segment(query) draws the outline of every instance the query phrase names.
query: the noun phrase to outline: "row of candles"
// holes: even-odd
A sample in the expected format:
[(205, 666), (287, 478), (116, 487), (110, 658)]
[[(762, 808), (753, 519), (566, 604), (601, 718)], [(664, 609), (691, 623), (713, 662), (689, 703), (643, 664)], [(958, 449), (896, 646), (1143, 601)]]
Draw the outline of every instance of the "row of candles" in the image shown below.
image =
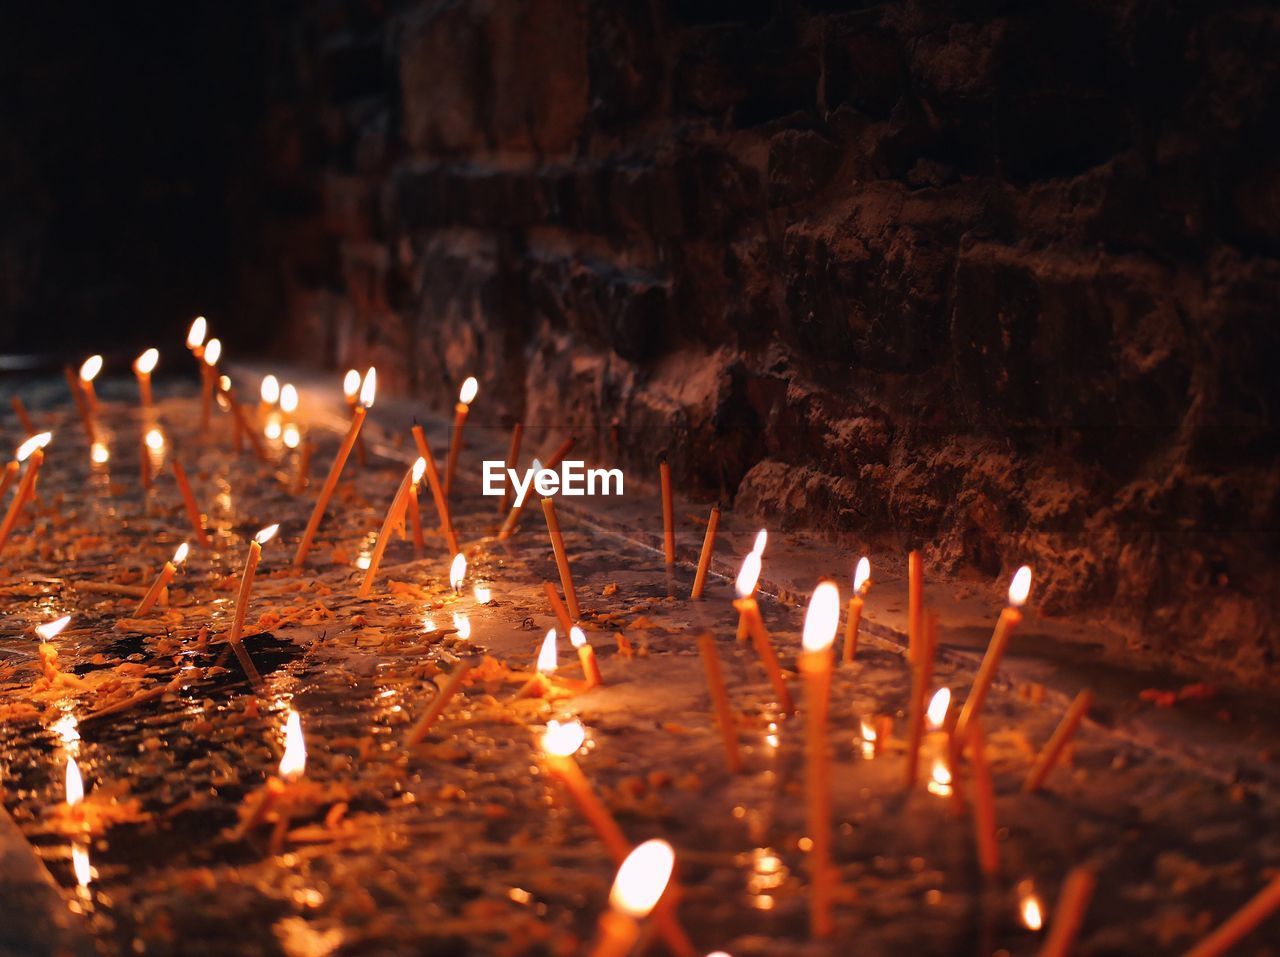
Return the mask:
[[(959, 785), (961, 762), (967, 756), (972, 783), (975, 836), (980, 866), (989, 877), (999, 875), (993, 788), (987, 763), (980, 714), (1007, 647), (1020, 624), (1033, 579), (1030, 567), (1019, 568), (968, 696), (959, 710), (951, 708), (949, 688), (930, 694), (937, 643), (937, 616), (924, 608), (922, 563), (914, 551), (908, 562), (908, 658), (912, 676), (904, 785), (915, 786), (925, 732), (943, 733), (945, 758), (937, 757), (929, 789), (963, 806)], [(635, 945), (641, 921), (652, 914), (659, 932), (675, 954), (694, 953), (670, 909), (661, 909), (674, 866), (674, 851), (663, 841), (650, 841), (633, 849), (574, 759), (586, 737), (581, 723), (551, 721), (540, 739), (547, 770), (561, 783), (620, 867), (594, 953), (600, 957), (625, 954)], [(838, 585), (824, 580), (815, 587), (805, 616), (797, 667), (804, 693), (806, 841), (810, 873), (809, 910), (811, 934), (818, 939), (833, 935), (838, 873), (832, 858), (828, 709), (841, 607)], [(418, 549), (424, 541), (416, 502), (424, 477), (433, 495), (441, 534), (453, 559), (449, 578), (457, 592), (466, 570), (447, 503), (456, 472), (468, 410), (477, 393), (476, 379), (469, 378), (460, 391), (443, 481), (420, 425), (411, 431), (419, 454), (397, 488), (376, 539), (357, 594), (370, 596), (386, 544), (409, 517)], [(762, 530), (735, 580), (738, 638), (749, 640), (784, 715), (798, 711), (755, 597), (768, 537)], [(579, 690), (603, 684), (594, 652), (577, 622), (583, 619), (553, 498), (541, 502), (564, 598), (549, 581), (543, 585), (553, 613), (579, 655), (584, 677)], [(360, 447), (361, 427), (374, 400), (377, 374), (372, 368), (363, 376), (353, 369), (343, 382), (351, 419), (294, 555), (295, 567), (304, 563), (350, 454)], [(240, 827), (243, 834), (275, 812), (287, 814), (292, 789), (304, 776), (306, 755), (299, 716), (290, 709), (286, 722), (286, 748), (277, 773), (256, 796)], [(1063, 955), (1070, 950), (1093, 890), (1093, 871), (1083, 866), (1069, 874), (1042, 954)], [(699, 636), (698, 647), (730, 771), (742, 771), (734, 712), (713, 636)], [(216, 338), (205, 342), (206, 321), (197, 318), (186, 343), (201, 367), (206, 418), (215, 391), (232, 413), (238, 433), (253, 434), (225, 376), (216, 373), (222, 347)], [(22, 461), (29, 462), (0, 529), (1, 549), (33, 492), (50, 433), (43, 432), (25, 441), (0, 478), (0, 495), (16, 480)], [(1279, 878), (1191, 952), (1197, 957), (1222, 953), (1280, 906)], [(250, 542), (228, 640), (252, 681), (258, 675), (243, 645), (243, 632), (262, 549), (279, 531), (274, 524), (259, 531)], [(1092, 698), (1086, 690), (1076, 698), (1033, 764), (1022, 788), (1029, 793), (1042, 786), (1087, 714)], [(864, 598), (871, 584), (869, 559), (858, 560), (846, 612), (842, 662), (854, 662)], [(93, 382), (104, 363), (94, 355), (69, 380), (93, 449), (99, 448)], [(532, 677), (516, 696), (543, 695), (568, 683), (557, 676), (556, 630), (550, 630), (541, 645)], [(464, 683), (471, 665), (458, 663), (405, 740), (408, 745), (423, 739)], [(296, 390), (271, 376), (262, 382), (260, 416), (273, 438), (270, 409), (296, 410)], [(675, 562), (674, 510), (669, 467), (660, 465), (664, 558)], [(190, 549), (183, 543), (143, 596), (137, 614), (145, 614), (159, 602)], [(714, 548), (720, 510), (711, 509), (690, 598), (701, 598)], [(152, 407), (151, 378), (160, 354), (150, 348), (133, 363), (145, 419)], [(175, 459), (175, 474), (199, 538), (206, 535), (189, 487)], [(83, 786), (73, 758), (67, 768), (67, 805), (75, 808), (83, 799)], [(50, 642), (71, 619), (67, 616), (34, 629), (42, 641)], [(1024, 894), (1023, 915), (1028, 925), (1041, 923), (1039, 902)], [(875, 748), (885, 731), (863, 723), (863, 742)], [(512, 535), (521, 509), (511, 508), (500, 537)], [(516, 426), (507, 465), (514, 466), (521, 438)], [(151, 428), (143, 437), (152, 450), (164, 437)], [(548, 462), (551, 468), (573, 447), (570, 439)], [(19, 399), (14, 401), (25, 428), (34, 431)], [(75, 868), (88, 874), (87, 852), (83, 848)]]

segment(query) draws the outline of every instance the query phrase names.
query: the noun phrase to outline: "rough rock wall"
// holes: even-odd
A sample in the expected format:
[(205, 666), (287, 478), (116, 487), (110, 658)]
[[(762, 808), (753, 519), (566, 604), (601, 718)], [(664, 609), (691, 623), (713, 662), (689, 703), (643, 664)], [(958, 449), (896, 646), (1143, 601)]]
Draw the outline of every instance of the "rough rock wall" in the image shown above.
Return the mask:
[(1261, 2), (1158, 0), (861, 4), (630, 0), (456, 0), (452, 2), (312, 4), (292, 20), (268, 137), (277, 197), (248, 287), (281, 290), (290, 315), (284, 347), (330, 365), (376, 362), (386, 382), (446, 409), (465, 374), (481, 377), (480, 420), (577, 428), (595, 457), (647, 475), (665, 451), (684, 486), (766, 518), (772, 527), (816, 527), (850, 543), (922, 544), (932, 564), (993, 579), (1025, 560), (1036, 565), (1045, 610), (1097, 609), (1161, 655), (1206, 657), (1256, 671), (1280, 649), (1276, 628), (1280, 322), (1280, 13)]

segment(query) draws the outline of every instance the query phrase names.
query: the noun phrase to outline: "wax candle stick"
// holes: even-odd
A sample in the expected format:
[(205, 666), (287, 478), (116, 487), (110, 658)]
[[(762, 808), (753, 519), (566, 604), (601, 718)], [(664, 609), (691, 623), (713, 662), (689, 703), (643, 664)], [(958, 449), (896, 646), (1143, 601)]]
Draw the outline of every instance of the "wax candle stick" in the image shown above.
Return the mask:
[(707, 527), (690, 596), (693, 601), (701, 599), (714, 548), (720, 515), (720, 508), (716, 505), (710, 511), (707, 523)]
[(505, 467), (503, 475), (503, 492), (498, 505), (498, 514), (502, 515), (506, 513), (511, 499), (512, 487), (507, 470), (515, 469), (518, 461), (522, 438), (522, 423), (516, 422), (513, 427), (508, 453), (505, 462)]
[(407, 746), (420, 742), (443, 713), (449, 702), (461, 688), (472, 667), (472, 662), (464, 660), (456, 664), (444, 684), (440, 686), (437, 694), (427, 711), (411, 729), (405, 740)]
[(586, 636), (581, 628), (574, 626), (568, 629), (571, 645), (577, 650), (587, 689), (602, 685), (602, 678), (593, 648), (587, 641)]
[(732, 605), (738, 611), (747, 633), (752, 640), (758, 657), (772, 685), (780, 709), (785, 713), (792, 713), (795, 709), (775, 652), (759, 611), (758, 604), (752, 595), (759, 575), (761, 559), (759, 553), (752, 551), (744, 560), (742, 568), (735, 583), (735, 587), (739, 597)]
[(12, 485), (16, 481), (21, 468), (20, 463), (15, 459), (9, 461), (6, 465), (3, 473), (0, 473), (0, 501), (2, 501), (4, 496)]
[(305, 489), (308, 483), (310, 465), (314, 450), (314, 445), (309, 435), (303, 438), (301, 446), (298, 452), (297, 466), (292, 487), (292, 492), (295, 496), (301, 494)]
[(44, 458), (43, 448), (52, 438), (51, 433), (45, 432), (30, 438), (19, 447), (16, 457), (18, 462), (27, 461), (27, 466), (0, 527), (0, 549), (4, 548), (21, 514), (23, 508), (34, 494), (36, 480)]
[[(762, 559), (763, 552), (767, 544), (768, 534), (766, 529), (760, 529), (755, 538), (752, 551)], [(739, 641), (745, 641), (750, 637), (747, 625), (747, 618), (740, 614), (737, 629), (736, 636)], [(753, 583), (750, 596), (755, 596), (757, 585)]]
[(669, 464), (664, 457), (660, 462), (660, 478), (663, 525), (663, 540), (664, 558), (667, 565), (674, 565), (675, 558), (674, 507)]
[(555, 508), (554, 500), (548, 497), (542, 499), (542, 506), (566, 602), (574, 621), (582, 618), (564, 543)]
[(306, 761), (305, 743), (298, 713), (291, 708), (287, 712), (285, 749), (278, 767), (278, 774), (269, 778), (264, 787), (249, 806), (233, 836), (235, 840), (241, 839), (250, 831), (265, 820), (270, 812), (278, 804), (287, 799), (291, 784), (301, 778), (305, 771)]
[(838, 588), (833, 582), (821, 582), (811, 597), (805, 618), (799, 667), (805, 683), (806, 795), (807, 831), (812, 844), (809, 854), (811, 884), (810, 903), (810, 927), (812, 936), (820, 939), (829, 937), (835, 931), (831, 913), (837, 880), (831, 857), (831, 793), (827, 741), (827, 719), (830, 685), (833, 665), (831, 649), (838, 626), (840, 605)]
[[(914, 787), (918, 778), (919, 754), (926, 724), (927, 708), (926, 702), (932, 680), (934, 659), (931, 647), (937, 631), (937, 613), (931, 610), (926, 615), (917, 661), (912, 670), (912, 689), (905, 773), (905, 786), (908, 790)], [(957, 769), (953, 764), (950, 770), (954, 777)]]
[(674, 853), (670, 845), (660, 840), (652, 840), (640, 845), (629, 853), (619, 868), (609, 899), (609, 909), (600, 917), (597, 938), (590, 951), (591, 957), (627, 957), (640, 938), (641, 922), (650, 915), (666, 891), (674, 865)]
[(536, 661), (534, 674), (519, 690), (513, 698), (517, 700), (522, 698), (544, 696), (552, 690), (551, 677), (558, 668), (557, 637), (555, 629), (550, 629), (546, 634), (541, 644)]
[(421, 553), (425, 548), (425, 544), (419, 504), (419, 489), (426, 467), (426, 459), (420, 456), (415, 462), (412, 473), (412, 480), (408, 500), (408, 511), (411, 523), (414, 546), (416, 552)]
[(376, 390), (376, 371), (371, 368), (361, 388), (361, 403), (354, 411), (349, 429), (340, 447), (320, 492), (294, 557), (294, 565), (299, 567), (304, 563), (331, 497), (367, 414), (367, 409), (374, 401)]
[(444, 484), (444, 494), (447, 501), (451, 493), (463, 440), (463, 432), (470, 406), (478, 391), (478, 383), (475, 377), (468, 377), (464, 382), (459, 393), (459, 400), (455, 407), (455, 418), (448, 455)]
[(1239, 942), (1261, 924), (1280, 907), (1280, 876), (1277, 876), (1231, 917), (1186, 953), (1185, 957), (1217, 957), (1228, 952)]
[(561, 628), (568, 633), (573, 626), (573, 621), (567, 609), (561, 599), (553, 583), (544, 581), (543, 588), (553, 612)]
[(1024, 565), (1014, 575), (1008, 593), (1009, 605), (1001, 613), (972, 687), (961, 710), (956, 729), (957, 738), (961, 743), (965, 740), (969, 722), (979, 714), (1008, 644), (1022, 619), (1021, 607), (1028, 598), (1032, 579), (1031, 569)]
[(251, 541), (242, 575), (242, 579), (235, 608), (232, 627), (228, 639), (245, 669), (252, 678), (256, 673), (243, 648), (241, 640), (252, 591), (253, 584), (263, 545), (270, 541), (278, 531), (280, 525), (276, 524), (261, 529)]
[(702, 632), (697, 639), (699, 652), (703, 662), (710, 695), (726, 753), (726, 759), (730, 772), (736, 774), (742, 770), (742, 762), (738, 742), (737, 724), (729, 700), (713, 635), (709, 632)]
[(1033, 793), (1039, 789), (1053, 769), (1065, 748), (1077, 730), (1093, 703), (1093, 694), (1085, 689), (1078, 694), (1038, 757), (1023, 784), (1022, 789), (1024, 793)]
[(137, 357), (133, 364), (133, 370), (138, 382), (141, 404), (144, 410), (149, 410), (153, 405), (151, 382), (151, 374), (157, 366), (159, 358), (159, 352), (154, 348), (149, 348)]
[(203, 547), (208, 547), (211, 542), (204, 526), (203, 518), (193, 493), (185, 470), (175, 453), (171, 461), (171, 466), (188, 518), (196, 537), (197, 542)]
[(97, 417), (97, 401), (93, 382), (103, 367), (104, 361), (102, 355), (93, 355), (84, 361), (79, 369), (78, 376), (90, 417)]
[(908, 555), (908, 662), (914, 667), (917, 663), (920, 643), (922, 639), (923, 611), (923, 576), (921, 556), (918, 551), (912, 550)]
[[(1067, 957), (1072, 951), (1095, 887), (1096, 881), (1092, 868), (1085, 864), (1072, 868), (1064, 880), (1043, 946), (1038, 957)], [(1209, 957), (1207, 953), (1199, 957)]]
[(420, 457), (424, 462), (424, 472), (430, 489), (440, 525), (440, 530), (445, 542), (449, 554), (455, 554), (460, 550), (452, 524), (448, 502), (444, 492), (431, 450), (422, 427), (415, 423), (411, 430)]
[[(513, 505), (501, 528), (498, 536), (499, 540), (508, 540), (514, 533), (524, 506), (528, 502), (530, 497), (526, 496), (520, 504)], [(569, 436), (548, 460), (543, 467), (549, 470), (555, 470), (574, 447), (576, 441), (575, 437)]]
[(592, 789), (573, 756), (581, 747), (585, 739), (585, 732), (581, 723), (575, 720), (562, 723), (553, 719), (547, 725), (541, 740), (545, 766), (567, 791), (588, 824), (596, 834), (612, 858), (619, 861), (625, 858), (629, 850), (629, 845), (618, 824)]
[(64, 370), (64, 375), (81, 419), (88, 443), (92, 446), (97, 440), (96, 426), (91, 415), (79, 380), (69, 365)]
[(357, 593), (359, 598), (369, 597), (383, 555), (392, 535), (393, 528), (406, 508), (414, 470), (412, 466), (405, 474), (390, 504), (377, 538), (366, 573)]
[[(202, 361), (200, 366), (202, 389), (201, 416), (201, 433), (207, 433), (210, 427), (215, 385), (219, 377), (217, 366), (221, 356), (222, 345), (219, 339), (214, 338), (209, 340), (200, 353)], [(235, 420), (238, 429), (239, 419)]]
[(19, 395), (14, 395), (10, 401), (11, 406), (21, 425), (24, 433), (28, 435), (35, 434), (36, 429), (23, 402)]
[(972, 772), (975, 840), (980, 870), (987, 878), (996, 878), (999, 873), (999, 858), (994, 788), (989, 765), (986, 755), (986, 744), (979, 719), (971, 723), (968, 747)]
[(162, 593), (172, 581), (177, 571), (177, 567), (185, 561), (189, 551), (189, 545), (184, 542), (179, 546), (171, 560), (165, 563), (154, 582), (143, 597), (136, 612), (137, 617), (144, 615), (156, 604)]
[(844, 638), (843, 655), (843, 663), (850, 664), (855, 660), (860, 623), (864, 602), (863, 596), (870, 585), (870, 565), (868, 557), (864, 556), (858, 560), (853, 579), (853, 590), (848, 603), (846, 627)]

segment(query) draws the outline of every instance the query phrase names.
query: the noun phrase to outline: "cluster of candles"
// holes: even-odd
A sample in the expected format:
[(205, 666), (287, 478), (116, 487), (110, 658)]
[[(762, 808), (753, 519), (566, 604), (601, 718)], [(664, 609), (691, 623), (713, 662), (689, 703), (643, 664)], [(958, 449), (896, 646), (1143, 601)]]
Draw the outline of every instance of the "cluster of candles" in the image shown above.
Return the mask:
[[(960, 709), (953, 708), (950, 688), (932, 688), (938, 616), (925, 608), (921, 557), (913, 551), (908, 560), (908, 646), (911, 686), (903, 784), (909, 789), (917, 786), (922, 753), (934, 752), (927, 789), (963, 808), (961, 777), (970, 777), (977, 856), (983, 873), (995, 878), (1000, 872), (993, 790), (981, 720), (983, 707), (1030, 594), (1033, 573), (1026, 565), (1017, 570), (974, 681)], [(593, 951), (595, 957), (621, 957), (634, 947), (647, 919), (674, 954), (691, 957), (695, 952), (674, 914), (675, 851), (663, 840), (632, 846), (574, 758), (587, 738), (581, 722), (551, 720), (539, 738), (544, 768), (565, 790), (619, 868)], [(832, 856), (832, 804), (828, 745), (829, 701), (842, 606), (838, 585), (821, 580), (810, 596), (796, 661), (803, 702), (805, 775), (804, 782), (810, 935), (818, 939), (833, 935), (839, 873)], [(416, 550), (425, 547), (418, 492), (426, 479), (450, 562), (449, 581), (456, 594), (466, 578), (466, 562), (454, 532), (449, 507), (468, 411), (479, 390), (475, 378), (468, 378), (460, 390), (443, 479), (421, 426), (410, 430), (419, 454), (396, 488), (366, 564), (357, 595), (371, 597), (384, 551), (394, 534), (410, 526)], [(540, 647), (534, 671), (515, 698), (600, 687), (605, 681), (585, 633), (570, 559), (552, 497), (540, 501), (561, 587), (545, 581), (543, 590), (556, 621), (578, 654), (584, 680), (575, 683), (557, 675), (557, 630), (549, 630)], [(738, 640), (749, 641), (783, 716), (801, 713), (756, 599), (768, 536), (762, 529), (735, 579)], [(285, 748), (276, 774), (250, 798), (237, 833), (243, 835), (272, 818), (280, 834), (305, 787), (306, 752), (300, 716), (290, 708), (285, 722)], [(361, 429), (376, 396), (376, 370), (348, 372), (342, 384), (351, 420), (294, 552), (293, 565), (303, 566), (351, 453), (364, 457)], [(214, 403), (231, 413), (237, 443), (246, 439), (264, 456), (256, 431), (220, 369), (221, 342), (207, 337), (207, 322), (200, 317), (193, 322), (186, 343), (201, 370), (202, 430), (207, 430)], [(36, 434), (20, 398), (13, 405), (30, 435), (0, 475), (0, 496), (18, 483), (0, 529), (1, 550), (33, 496), (50, 432)], [(293, 419), (298, 407), (297, 389), (268, 375), (261, 383), (258, 425), (266, 439), (304, 450), (293, 491), (305, 489), (311, 445)], [(697, 645), (730, 773), (743, 771), (735, 713), (714, 635), (698, 635)], [(1070, 951), (1095, 885), (1091, 868), (1079, 866), (1067, 876), (1042, 954), (1059, 957)], [(242, 641), (261, 550), (276, 536), (280, 525), (269, 525), (250, 540), (227, 640), (253, 683), (261, 681)], [(1280, 877), (1191, 952), (1196, 957), (1221, 954), (1280, 907)], [(142, 483), (151, 487), (154, 456), (166, 443), (154, 415), (151, 381), (160, 353), (148, 348), (133, 363), (142, 411)], [(1043, 786), (1088, 712), (1093, 697), (1085, 690), (1073, 702), (1032, 765), (1022, 789), (1030, 793)], [(96, 464), (108, 460), (98, 424), (98, 401), (93, 384), (105, 363), (94, 355), (67, 377)], [(855, 564), (839, 662), (854, 664), (865, 597), (872, 585), (870, 561), (865, 555)], [(405, 737), (407, 746), (423, 740), (464, 684), (472, 666), (464, 659), (445, 677), (434, 698)], [(190, 552), (184, 541), (142, 596), (136, 614), (144, 615), (166, 600), (167, 589)], [(659, 466), (664, 558), (669, 566), (677, 560), (670, 468), (664, 460)], [(689, 598), (702, 598), (714, 549), (721, 510), (711, 508)], [(207, 545), (209, 536), (177, 456), (170, 460), (198, 544)], [(85, 799), (84, 784), (73, 755), (66, 768), (66, 806), (74, 813)], [(861, 721), (864, 754), (876, 754), (890, 733), (886, 721)], [(1045, 922), (1040, 901), (1028, 886), (1020, 893), (1023, 923), (1037, 931)], [(87, 846), (79, 842), (72, 848), (75, 873), (82, 888), (90, 879)], [(50, 642), (71, 620), (67, 616), (34, 629), (43, 642)], [(511, 506), (498, 537), (514, 534), (521, 507)], [(515, 425), (507, 465), (519, 456), (522, 429)], [(552, 468), (573, 448), (571, 438), (547, 462)], [(489, 592), (476, 586), (477, 602), (488, 602)]]

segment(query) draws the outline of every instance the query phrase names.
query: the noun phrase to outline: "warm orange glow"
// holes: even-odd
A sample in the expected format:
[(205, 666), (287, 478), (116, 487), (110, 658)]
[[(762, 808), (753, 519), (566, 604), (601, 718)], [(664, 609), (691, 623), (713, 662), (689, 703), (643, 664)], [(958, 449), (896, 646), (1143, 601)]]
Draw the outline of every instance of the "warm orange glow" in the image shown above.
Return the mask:
[(457, 594), (465, 578), (467, 565), (465, 557), (462, 553), (457, 553), (452, 561), (449, 575), (450, 585)]
[(264, 427), (264, 436), (271, 441), (275, 441), (280, 439), (282, 435), (282, 426), (277, 416), (273, 413), (271, 418)]
[(577, 752), (585, 741), (585, 729), (577, 719), (564, 722), (550, 720), (541, 739), (542, 750), (553, 756), (566, 757)]
[(255, 534), (254, 539), (259, 545), (264, 545), (272, 539), (277, 533), (279, 529), (279, 524), (274, 524), (264, 528)]
[(104, 464), (108, 462), (110, 458), (110, 452), (108, 446), (100, 442), (95, 442), (91, 447), (91, 461), (95, 464)]
[(207, 365), (211, 367), (216, 366), (221, 356), (222, 346), (220, 339), (212, 338), (205, 347), (204, 356), (204, 360)]
[(556, 632), (554, 628), (548, 631), (540, 648), (536, 664), (536, 669), (540, 674), (549, 675), (555, 672), (558, 666), (556, 642)]
[(84, 361), (79, 370), (79, 378), (84, 382), (92, 382), (100, 372), (103, 367), (104, 361), (102, 355), (93, 355)]
[(762, 556), (765, 548), (767, 544), (768, 536), (767, 530), (763, 528), (759, 530), (755, 539), (752, 551), (756, 554)]
[(571, 644), (574, 648), (581, 648), (587, 644), (586, 635), (580, 627), (574, 626), (570, 628), (569, 636)]
[(857, 564), (853, 579), (853, 591), (855, 595), (861, 594), (870, 578), (871, 569), (869, 560), (865, 555), (859, 559)]
[(951, 795), (952, 774), (943, 758), (939, 757), (934, 759), (931, 771), (931, 778), (927, 784), (927, 790), (932, 794), (943, 797)]
[(935, 730), (943, 726), (951, 701), (951, 693), (949, 688), (944, 687), (938, 690), (932, 697), (926, 712), (928, 727)]
[(364, 376), (360, 390), (359, 400), (361, 406), (367, 409), (373, 406), (376, 395), (377, 381), (376, 368), (370, 367)]
[(753, 551), (744, 558), (741, 569), (735, 583), (735, 589), (739, 598), (745, 598), (751, 595), (757, 583), (761, 568), (761, 560), (760, 553)]
[(1038, 931), (1043, 927), (1043, 914), (1040, 902), (1037, 896), (1034, 892), (1028, 890), (1023, 893), (1020, 903), (1020, 915), (1023, 923), (1029, 930)]
[(188, 349), (196, 349), (203, 345), (207, 332), (207, 320), (202, 315), (194, 319), (190, 327), (186, 340), (186, 345)]
[(149, 348), (136, 358), (133, 367), (135, 372), (142, 375), (149, 375), (156, 367), (159, 360), (159, 353), (157, 349), (153, 348)]
[(468, 405), (474, 400), (478, 392), (478, 382), (476, 378), (472, 376), (467, 378), (461, 386), (459, 394), (459, 401), (461, 404)]
[(465, 640), (469, 639), (472, 631), (470, 622), (468, 616), (464, 613), (454, 612), (452, 616), (453, 624), (456, 630), (458, 638)]
[(285, 749), (278, 768), (280, 776), (289, 779), (301, 776), (305, 770), (306, 762), (306, 749), (299, 714), (290, 708), (287, 714), (286, 727)]
[(269, 374), (262, 379), (260, 390), (260, 396), (262, 401), (270, 405), (274, 405), (280, 400), (281, 392), (279, 382), (273, 374)]
[(220, 403), (226, 401), (225, 409), (230, 411), (230, 404), (221, 393), (229, 392), (232, 386), (232, 382), (229, 376), (225, 375), (221, 375), (218, 380), (218, 388), (220, 393), (219, 397)]
[(283, 442), (286, 447), (290, 449), (297, 448), (301, 440), (301, 436), (297, 426), (290, 424), (285, 427), (283, 434)]
[(44, 432), (31, 437), (18, 447), (15, 457), (18, 462), (23, 462), (34, 452), (38, 449), (44, 448), (51, 441), (52, 433), (48, 432)]
[(85, 791), (81, 773), (74, 758), (68, 758), (65, 776), (65, 798), (68, 805), (74, 807), (83, 801)]
[(426, 462), (424, 458), (420, 457), (415, 462), (412, 470), (411, 481), (415, 485), (419, 485), (425, 472)]
[(66, 615), (53, 621), (36, 626), (35, 631), (42, 641), (50, 641), (64, 630), (71, 620), (71, 615)]
[(173, 565), (181, 565), (187, 558), (189, 554), (189, 543), (183, 542), (175, 551), (172, 561)]
[(802, 647), (807, 652), (825, 652), (831, 647), (838, 627), (840, 610), (840, 597), (838, 588), (833, 582), (822, 582), (816, 587), (810, 600), (806, 614), (802, 638)]
[(72, 844), (72, 858), (73, 870), (79, 887), (86, 887), (90, 884), (93, 875), (90, 863), (88, 848), (79, 844)]
[(1024, 605), (1029, 595), (1032, 582), (1032, 572), (1029, 566), (1024, 565), (1019, 568), (1012, 579), (1008, 594), (1009, 604), (1013, 607), (1020, 607)]
[(485, 604), (489, 603), (492, 597), (491, 590), (488, 586), (476, 585), (473, 592), (475, 601), (480, 604)]
[(670, 844), (660, 839), (654, 839), (637, 846), (627, 857), (619, 868), (610, 895), (610, 904), (615, 909), (637, 919), (646, 917), (656, 905), (665, 891), (674, 867), (674, 852)]
[(287, 414), (291, 414), (297, 411), (299, 400), (297, 388), (292, 383), (285, 383), (280, 390), (279, 401), (280, 409)]
[(148, 431), (145, 437), (145, 442), (148, 448), (154, 451), (159, 451), (164, 448), (165, 442), (163, 434), (157, 429), (153, 429)]
[(359, 392), (361, 384), (361, 376), (357, 369), (349, 369), (344, 377), (343, 384), (343, 388), (344, 396), (350, 400), (354, 400)]

